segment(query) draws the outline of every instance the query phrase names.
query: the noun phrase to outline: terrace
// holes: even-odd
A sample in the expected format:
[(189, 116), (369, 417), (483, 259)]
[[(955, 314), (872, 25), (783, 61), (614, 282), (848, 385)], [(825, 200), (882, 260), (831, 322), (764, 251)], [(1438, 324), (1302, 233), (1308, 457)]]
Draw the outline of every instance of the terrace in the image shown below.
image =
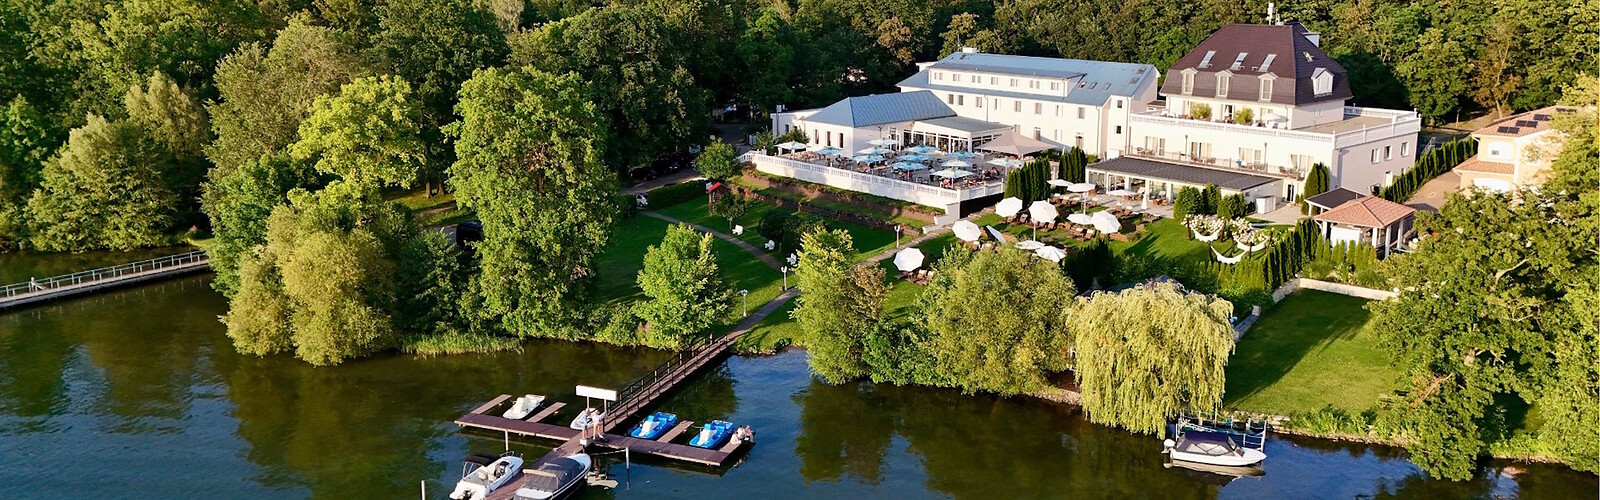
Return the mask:
[(1005, 176), (1022, 162), (1005, 156), (979, 153), (939, 153), (935, 151), (921, 152), (916, 147), (898, 151), (881, 149), (873, 154), (846, 156), (849, 152), (828, 148), (771, 155), (758, 151), (747, 153), (741, 160), (753, 163), (761, 172), (944, 209), (950, 214), (957, 213), (960, 202), (1003, 193)]
[[(1182, 162), (1213, 168), (1301, 181), (1309, 171), (1309, 165), (1275, 165), (1264, 161), (1266, 148), (1285, 148), (1277, 151), (1332, 151), (1384, 139), (1416, 134), (1420, 129), (1421, 119), (1415, 112), (1345, 106), (1342, 119), (1310, 126), (1290, 129), (1287, 117), (1269, 114), (1247, 124), (1234, 123), (1224, 116), (1203, 119), (1167, 110), (1164, 106), (1154, 106), (1148, 111), (1132, 115), (1133, 128), (1146, 137), (1146, 144), (1132, 148), (1127, 155)], [(1165, 138), (1183, 138), (1184, 144), (1176, 144), (1169, 150), (1165, 145)], [(1213, 153), (1212, 143), (1239, 147), (1220, 147)], [(1241, 148), (1251, 156), (1242, 158)]]

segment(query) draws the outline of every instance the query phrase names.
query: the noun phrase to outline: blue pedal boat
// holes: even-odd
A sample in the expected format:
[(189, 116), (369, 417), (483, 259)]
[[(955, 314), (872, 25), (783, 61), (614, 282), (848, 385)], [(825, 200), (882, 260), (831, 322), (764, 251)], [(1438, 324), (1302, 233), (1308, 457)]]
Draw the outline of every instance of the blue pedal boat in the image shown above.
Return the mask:
[(655, 440), (673, 428), (679, 422), (679, 418), (674, 414), (662, 412), (655, 412), (647, 417), (634, 427), (630, 432), (631, 437)]
[(692, 438), (689, 443), (692, 446), (709, 449), (713, 449), (725, 444), (735, 431), (734, 425), (725, 421), (717, 420), (708, 423), (703, 426), (701, 431)]

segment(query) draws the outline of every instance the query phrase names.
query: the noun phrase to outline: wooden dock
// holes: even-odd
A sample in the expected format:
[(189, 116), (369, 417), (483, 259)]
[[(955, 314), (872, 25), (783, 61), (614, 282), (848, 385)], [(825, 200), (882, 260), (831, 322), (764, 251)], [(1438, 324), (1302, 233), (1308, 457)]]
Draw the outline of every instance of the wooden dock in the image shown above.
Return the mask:
[(198, 250), (184, 253), (42, 279), (35, 279), (0, 287), (0, 311), (74, 296), (92, 293), (141, 282), (171, 277), (201, 271), (208, 269), (209, 259), (204, 251)]

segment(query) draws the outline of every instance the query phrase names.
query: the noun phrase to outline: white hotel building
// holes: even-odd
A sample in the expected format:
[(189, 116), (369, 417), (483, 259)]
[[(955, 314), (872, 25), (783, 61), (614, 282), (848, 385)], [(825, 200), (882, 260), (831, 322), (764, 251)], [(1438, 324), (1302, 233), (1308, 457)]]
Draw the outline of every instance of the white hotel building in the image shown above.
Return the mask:
[[(902, 92), (849, 98), (824, 108), (773, 113), (772, 132), (805, 131), (810, 145), (855, 151), (867, 147), (870, 140), (888, 138), (907, 144), (929, 144), (948, 151), (971, 149), (1006, 134), (1036, 139), (1054, 147), (1076, 146), (1105, 160), (1088, 167), (1089, 182), (1171, 197), (1181, 187), (1216, 185), (1226, 194), (1242, 193), (1265, 209), (1296, 198), (1313, 163), (1328, 165), (1332, 186), (1371, 193), (1414, 164), (1421, 121), (1416, 112), (1346, 106), (1352, 96), (1344, 69), (1318, 48), (1318, 36), (1297, 23), (1224, 26), (1175, 63), (1158, 89), (1159, 72), (1151, 65), (988, 54), (969, 49), (920, 65), (917, 73), (897, 84)], [(940, 196), (935, 202), (879, 186), (872, 193), (950, 209), (981, 193)], [(801, 176), (806, 180), (853, 190), (861, 182), (836, 178), (848, 170), (824, 168)], [(757, 168), (776, 175), (798, 175), (799, 170), (775, 166), (780, 160), (756, 158)]]

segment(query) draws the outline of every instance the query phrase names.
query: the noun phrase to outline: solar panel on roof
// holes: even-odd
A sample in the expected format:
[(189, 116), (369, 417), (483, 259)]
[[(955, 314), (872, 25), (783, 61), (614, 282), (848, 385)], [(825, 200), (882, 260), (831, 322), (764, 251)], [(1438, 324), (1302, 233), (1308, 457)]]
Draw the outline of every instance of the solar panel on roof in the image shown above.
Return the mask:
[(1519, 120), (1514, 124), (1519, 127), (1538, 127), (1538, 122), (1531, 120)]
[(1516, 133), (1519, 131), (1518, 127), (1510, 126), (1500, 126), (1495, 130), (1499, 133)]
[(1535, 114), (1532, 118), (1536, 121), (1547, 121), (1551, 120), (1551, 116), (1547, 114)]

